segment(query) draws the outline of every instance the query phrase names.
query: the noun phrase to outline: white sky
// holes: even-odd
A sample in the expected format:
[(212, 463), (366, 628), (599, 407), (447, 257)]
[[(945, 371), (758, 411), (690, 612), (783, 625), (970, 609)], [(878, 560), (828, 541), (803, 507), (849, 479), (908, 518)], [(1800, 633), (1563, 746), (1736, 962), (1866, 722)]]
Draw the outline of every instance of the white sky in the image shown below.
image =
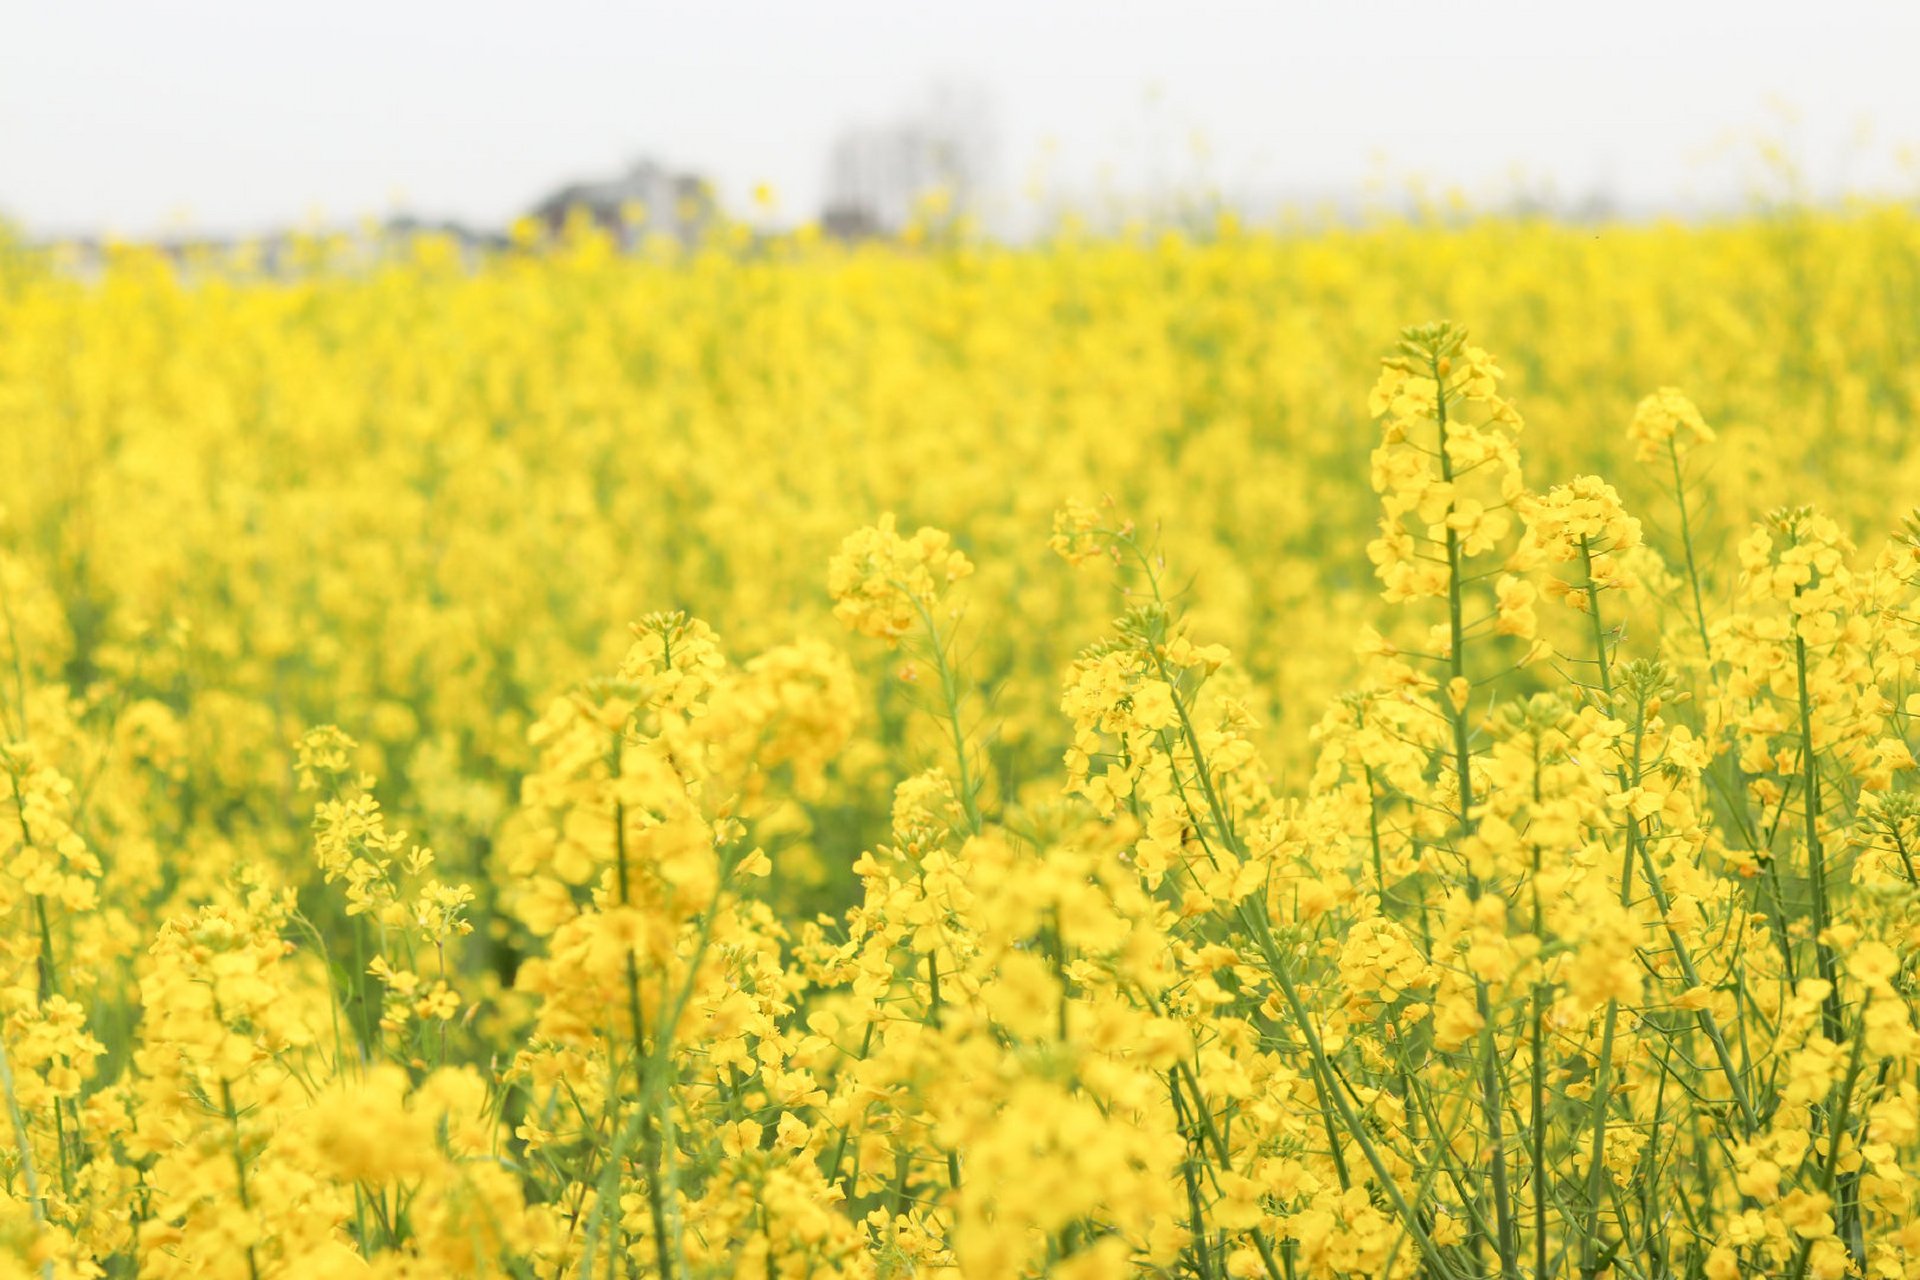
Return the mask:
[[(1245, 4), (1111, 0), (819, 0), (628, 3), (383, 0), (0, 0), (0, 211), (36, 233), (234, 231), (398, 211), (497, 224), (563, 180), (612, 172), (642, 153), (709, 174), (737, 205), (756, 181), (772, 182), (788, 219), (817, 211), (831, 141), (844, 126), (883, 122), (922, 103), (934, 83), (965, 85), (990, 103), (1004, 188), (1016, 194), (1045, 155), (1056, 185), (1087, 193), (1100, 179), (1130, 192), (1207, 181), (1238, 195), (1356, 198), (1372, 179), (1418, 174), (1485, 199), (1511, 191), (1514, 172), (1570, 201), (1602, 187), (1631, 209), (1683, 209), (1735, 200), (1758, 173), (1751, 139), (1764, 131), (1788, 143), (1816, 194), (1920, 189), (1920, 177), (1898, 159), (1902, 144), (1920, 141), (1920, 5), (1884, 0), (1532, 4), (1448, 0)], [(1188, 139), (1205, 136), (1212, 158), (1200, 169)]]

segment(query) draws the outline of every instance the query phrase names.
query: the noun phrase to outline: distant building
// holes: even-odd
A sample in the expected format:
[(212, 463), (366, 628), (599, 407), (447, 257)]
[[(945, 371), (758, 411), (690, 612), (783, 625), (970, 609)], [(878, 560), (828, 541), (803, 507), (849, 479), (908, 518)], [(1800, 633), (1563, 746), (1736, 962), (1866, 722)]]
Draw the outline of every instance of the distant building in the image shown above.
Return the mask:
[(827, 234), (850, 241), (895, 234), (911, 222), (931, 215), (944, 219), (975, 212), (993, 162), (994, 143), (987, 102), (979, 93), (941, 85), (921, 109), (881, 125), (852, 127), (842, 131), (830, 151), (821, 226)]
[(550, 232), (560, 232), (571, 218), (584, 217), (626, 244), (645, 235), (665, 233), (688, 245), (694, 243), (716, 219), (718, 211), (710, 183), (693, 173), (674, 171), (651, 160), (640, 160), (615, 178), (571, 183), (550, 193), (528, 212)]
[(454, 242), (465, 252), (486, 252), (505, 248), (509, 242), (508, 237), (501, 232), (478, 229), (457, 221), (424, 219), (411, 214), (400, 214), (388, 219), (382, 226), (383, 233), (390, 239), (405, 239), (410, 237), (431, 235), (444, 237)]
[(843, 241), (854, 242), (882, 237), (890, 230), (870, 207), (856, 203), (834, 203), (825, 207), (820, 218), (821, 229), (826, 235)]

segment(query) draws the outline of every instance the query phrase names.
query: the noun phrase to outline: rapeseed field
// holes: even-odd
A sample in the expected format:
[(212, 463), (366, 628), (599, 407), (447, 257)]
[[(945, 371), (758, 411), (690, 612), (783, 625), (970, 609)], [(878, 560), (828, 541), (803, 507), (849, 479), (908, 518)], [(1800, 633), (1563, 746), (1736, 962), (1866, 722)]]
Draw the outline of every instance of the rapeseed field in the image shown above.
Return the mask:
[(0, 255), (0, 1275), (31, 1277), (833, 1277), (1920, 1277), (1920, 777), (1920, 214), (1870, 204), (1701, 224), (1577, 225), (1509, 218), (1313, 229), (1058, 234), (1021, 247), (935, 234), (850, 248), (804, 234), (626, 253), (585, 228), (471, 259), (447, 241), (310, 240), (292, 262), (115, 248), (97, 271), (39, 250)]

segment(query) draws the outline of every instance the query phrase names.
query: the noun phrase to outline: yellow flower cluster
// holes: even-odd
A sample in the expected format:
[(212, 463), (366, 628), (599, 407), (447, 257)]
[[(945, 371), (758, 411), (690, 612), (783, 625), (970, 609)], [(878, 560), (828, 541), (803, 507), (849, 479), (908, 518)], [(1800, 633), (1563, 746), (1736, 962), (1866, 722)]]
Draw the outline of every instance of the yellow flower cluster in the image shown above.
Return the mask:
[(924, 526), (909, 539), (898, 534), (894, 516), (887, 514), (877, 524), (849, 535), (828, 567), (828, 589), (835, 602), (835, 615), (861, 634), (894, 641), (916, 629), (920, 613), (936, 604), (947, 586), (971, 574), (974, 568), (963, 553), (950, 548), (948, 533)]
[(1597, 591), (1635, 586), (1623, 560), (1643, 544), (1640, 522), (1626, 513), (1614, 488), (1596, 476), (1578, 476), (1526, 504), (1526, 554), (1556, 565), (1579, 561), (1580, 581), (1570, 582), (1554, 575), (1546, 579), (1546, 593), (1586, 612), (1594, 610)]
[[(1891, 263), (1920, 263), (1920, 218), (1867, 209), (1721, 226), (1581, 232), (1504, 221), (1291, 238), (1250, 233), (838, 248), (800, 237), (621, 255), (586, 228), (468, 265), (430, 239), (402, 251), (315, 242), (289, 276), (117, 250), (97, 280), (25, 258), (0, 286), (0, 559), (0, 1276), (268, 1278), (1138, 1278), (1920, 1277), (1920, 785), (1920, 517), (1898, 517), (1920, 462), (1903, 449), (1920, 390)], [(1441, 285), (1509, 343), (1498, 360), (1451, 322), (1405, 329), (1361, 395), (1384, 335)]]
[(1694, 448), (1714, 442), (1715, 434), (1691, 400), (1674, 387), (1663, 387), (1657, 392), (1644, 398), (1636, 409), (1628, 429), (1636, 460), (1645, 463), (1657, 462), (1666, 457), (1683, 460)]

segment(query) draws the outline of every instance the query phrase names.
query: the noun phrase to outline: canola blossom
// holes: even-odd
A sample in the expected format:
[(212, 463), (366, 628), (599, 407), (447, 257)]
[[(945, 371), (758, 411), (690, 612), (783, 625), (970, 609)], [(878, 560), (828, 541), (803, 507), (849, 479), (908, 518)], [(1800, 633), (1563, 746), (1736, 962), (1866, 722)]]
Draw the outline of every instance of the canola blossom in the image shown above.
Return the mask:
[(118, 250), (95, 276), (44, 256), (0, 255), (0, 1275), (30, 1277), (1013, 1277), (1802, 1278), (1920, 1277), (1920, 786), (1920, 529), (1914, 334), (1920, 218), (1869, 206), (1697, 226), (1575, 228), (1515, 220), (1306, 232), (1059, 236), (1026, 248), (939, 237), (847, 249), (804, 235), (624, 254), (584, 229), (470, 262), (432, 237), (382, 248), (317, 240), (289, 267)]

